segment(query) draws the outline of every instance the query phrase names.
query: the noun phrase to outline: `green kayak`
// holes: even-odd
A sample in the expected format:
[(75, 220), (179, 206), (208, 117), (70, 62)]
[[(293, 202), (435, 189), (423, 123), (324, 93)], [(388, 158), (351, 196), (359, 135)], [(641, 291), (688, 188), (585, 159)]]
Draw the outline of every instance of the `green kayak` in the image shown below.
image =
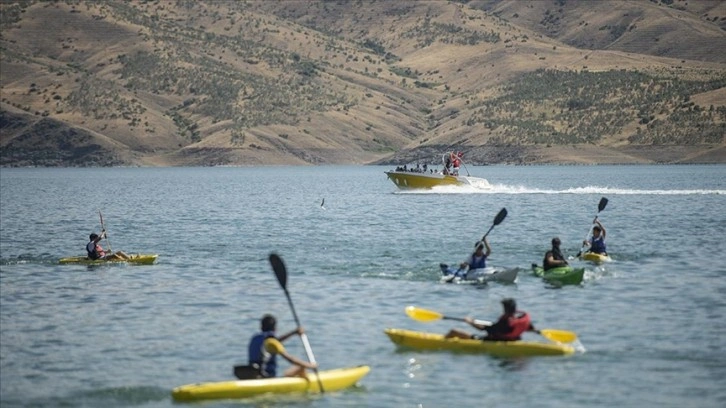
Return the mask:
[(532, 263), (532, 270), (534, 275), (542, 278), (546, 281), (550, 283), (562, 285), (579, 285), (583, 280), (585, 268), (573, 268), (571, 265), (553, 268), (546, 271), (542, 267)]

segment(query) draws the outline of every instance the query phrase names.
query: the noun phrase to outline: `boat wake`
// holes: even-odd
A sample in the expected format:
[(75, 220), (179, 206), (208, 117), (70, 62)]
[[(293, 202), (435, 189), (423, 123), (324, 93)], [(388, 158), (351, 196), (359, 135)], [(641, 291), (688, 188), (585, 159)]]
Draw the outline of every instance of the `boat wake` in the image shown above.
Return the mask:
[(653, 190), (618, 188), (598, 186), (574, 187), (563, 189), (547, 189), (533, 188), (525, 186), (498, 184), (491, 184), (485, 179), (473, 177), (466, 177), (470, 184), (464, 185), (452, 185), (438, 186), (434, 187), (429, 190), (407, 190), (395, 192), (398, 194), (572, 194), (576, 195), (579, 194), (588, 195), (592, 194), (605, 195), (726, 195), (726, 190), (710, 189), (675, 190)]

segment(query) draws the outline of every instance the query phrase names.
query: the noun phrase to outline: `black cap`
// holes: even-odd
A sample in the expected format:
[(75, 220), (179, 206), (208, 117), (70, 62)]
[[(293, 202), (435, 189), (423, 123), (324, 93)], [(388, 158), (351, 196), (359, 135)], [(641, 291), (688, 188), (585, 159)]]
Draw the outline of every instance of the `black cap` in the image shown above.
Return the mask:
[(559, 238), (558, 237), (554, 237), (551, 242), (553, 246), (557, 246), (561, 244), (561, 242)]

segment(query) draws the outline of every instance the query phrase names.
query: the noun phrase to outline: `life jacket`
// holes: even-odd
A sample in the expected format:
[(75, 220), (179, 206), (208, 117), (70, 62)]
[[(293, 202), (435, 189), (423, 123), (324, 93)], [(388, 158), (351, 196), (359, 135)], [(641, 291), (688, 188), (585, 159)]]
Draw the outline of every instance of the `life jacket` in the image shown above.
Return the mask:
[(486, 254), (481, 257), (481, 258), (477, 259), (476, 255), (472, 255), (469, 260), (473, 261), (469, 264), (469, 270), (476, 269), (485, 268), (486, 266), (486, 258), (487, 258)]
[(548, 270), (552, 268), (558, 267), (560, 265), (551, 265), (547, 262), (548, 254), (552, 254), (553, 261), (554, 260), (565, 260), (564, 256), (563, 255), (560, 250), (553, 248), (552, 250), (547, 252), (543, 260), (543, 268), (544, 270)]
[(513, 315), (502, 315), (499, 320), (506, 319), (511, 329), (508, 333), (496, 333), (490, 334), (487, 338), (490, 340), (510, 341), (521, 340), (521, 335), (531, 327), (531, 321), (529, 315), (525, 312), (518, 311)]
[(590, 242), (590, 252), (601, 254), (606, 253), (606, 245), (602, 235), (596, 239), (595, 237), (591, 237)]
[(277, 365), (276, 362), (276, 355), (268, 353), (264, 348), (264, 343), (267, 338), (275, 337), (274, 332), (260, 332), (251, 338), (248, 348), (248, 361), (250, 366), (257, 365), (260, 369), (261, 374), (266, 377), (275, 377)]
[(105, 256), (105, 252), (100, 245), (97, 244), (92, 241), (91, 241), (87, 244), (86, 249), (88, 254), (88, 258), (92, 260), (94, 260), (102, 258)]

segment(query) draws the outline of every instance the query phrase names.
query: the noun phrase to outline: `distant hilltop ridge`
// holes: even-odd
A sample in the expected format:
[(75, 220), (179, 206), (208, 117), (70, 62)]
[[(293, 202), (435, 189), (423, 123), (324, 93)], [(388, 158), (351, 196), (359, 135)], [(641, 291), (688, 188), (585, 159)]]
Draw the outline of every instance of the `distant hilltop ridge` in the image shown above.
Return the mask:
[(167, 166), (365, 164), (398, 164), (435, 161), (445, 150), (463, 151), (468, 164), (601, 163), (726, 163), (726, 2), (663, 0), (576, 2), (562, 0), (358, 1), (273, 1), (220, 2), (212, 0), (167, 2), (79, 1), (5, 1), (0, 4), (0, 166)]

